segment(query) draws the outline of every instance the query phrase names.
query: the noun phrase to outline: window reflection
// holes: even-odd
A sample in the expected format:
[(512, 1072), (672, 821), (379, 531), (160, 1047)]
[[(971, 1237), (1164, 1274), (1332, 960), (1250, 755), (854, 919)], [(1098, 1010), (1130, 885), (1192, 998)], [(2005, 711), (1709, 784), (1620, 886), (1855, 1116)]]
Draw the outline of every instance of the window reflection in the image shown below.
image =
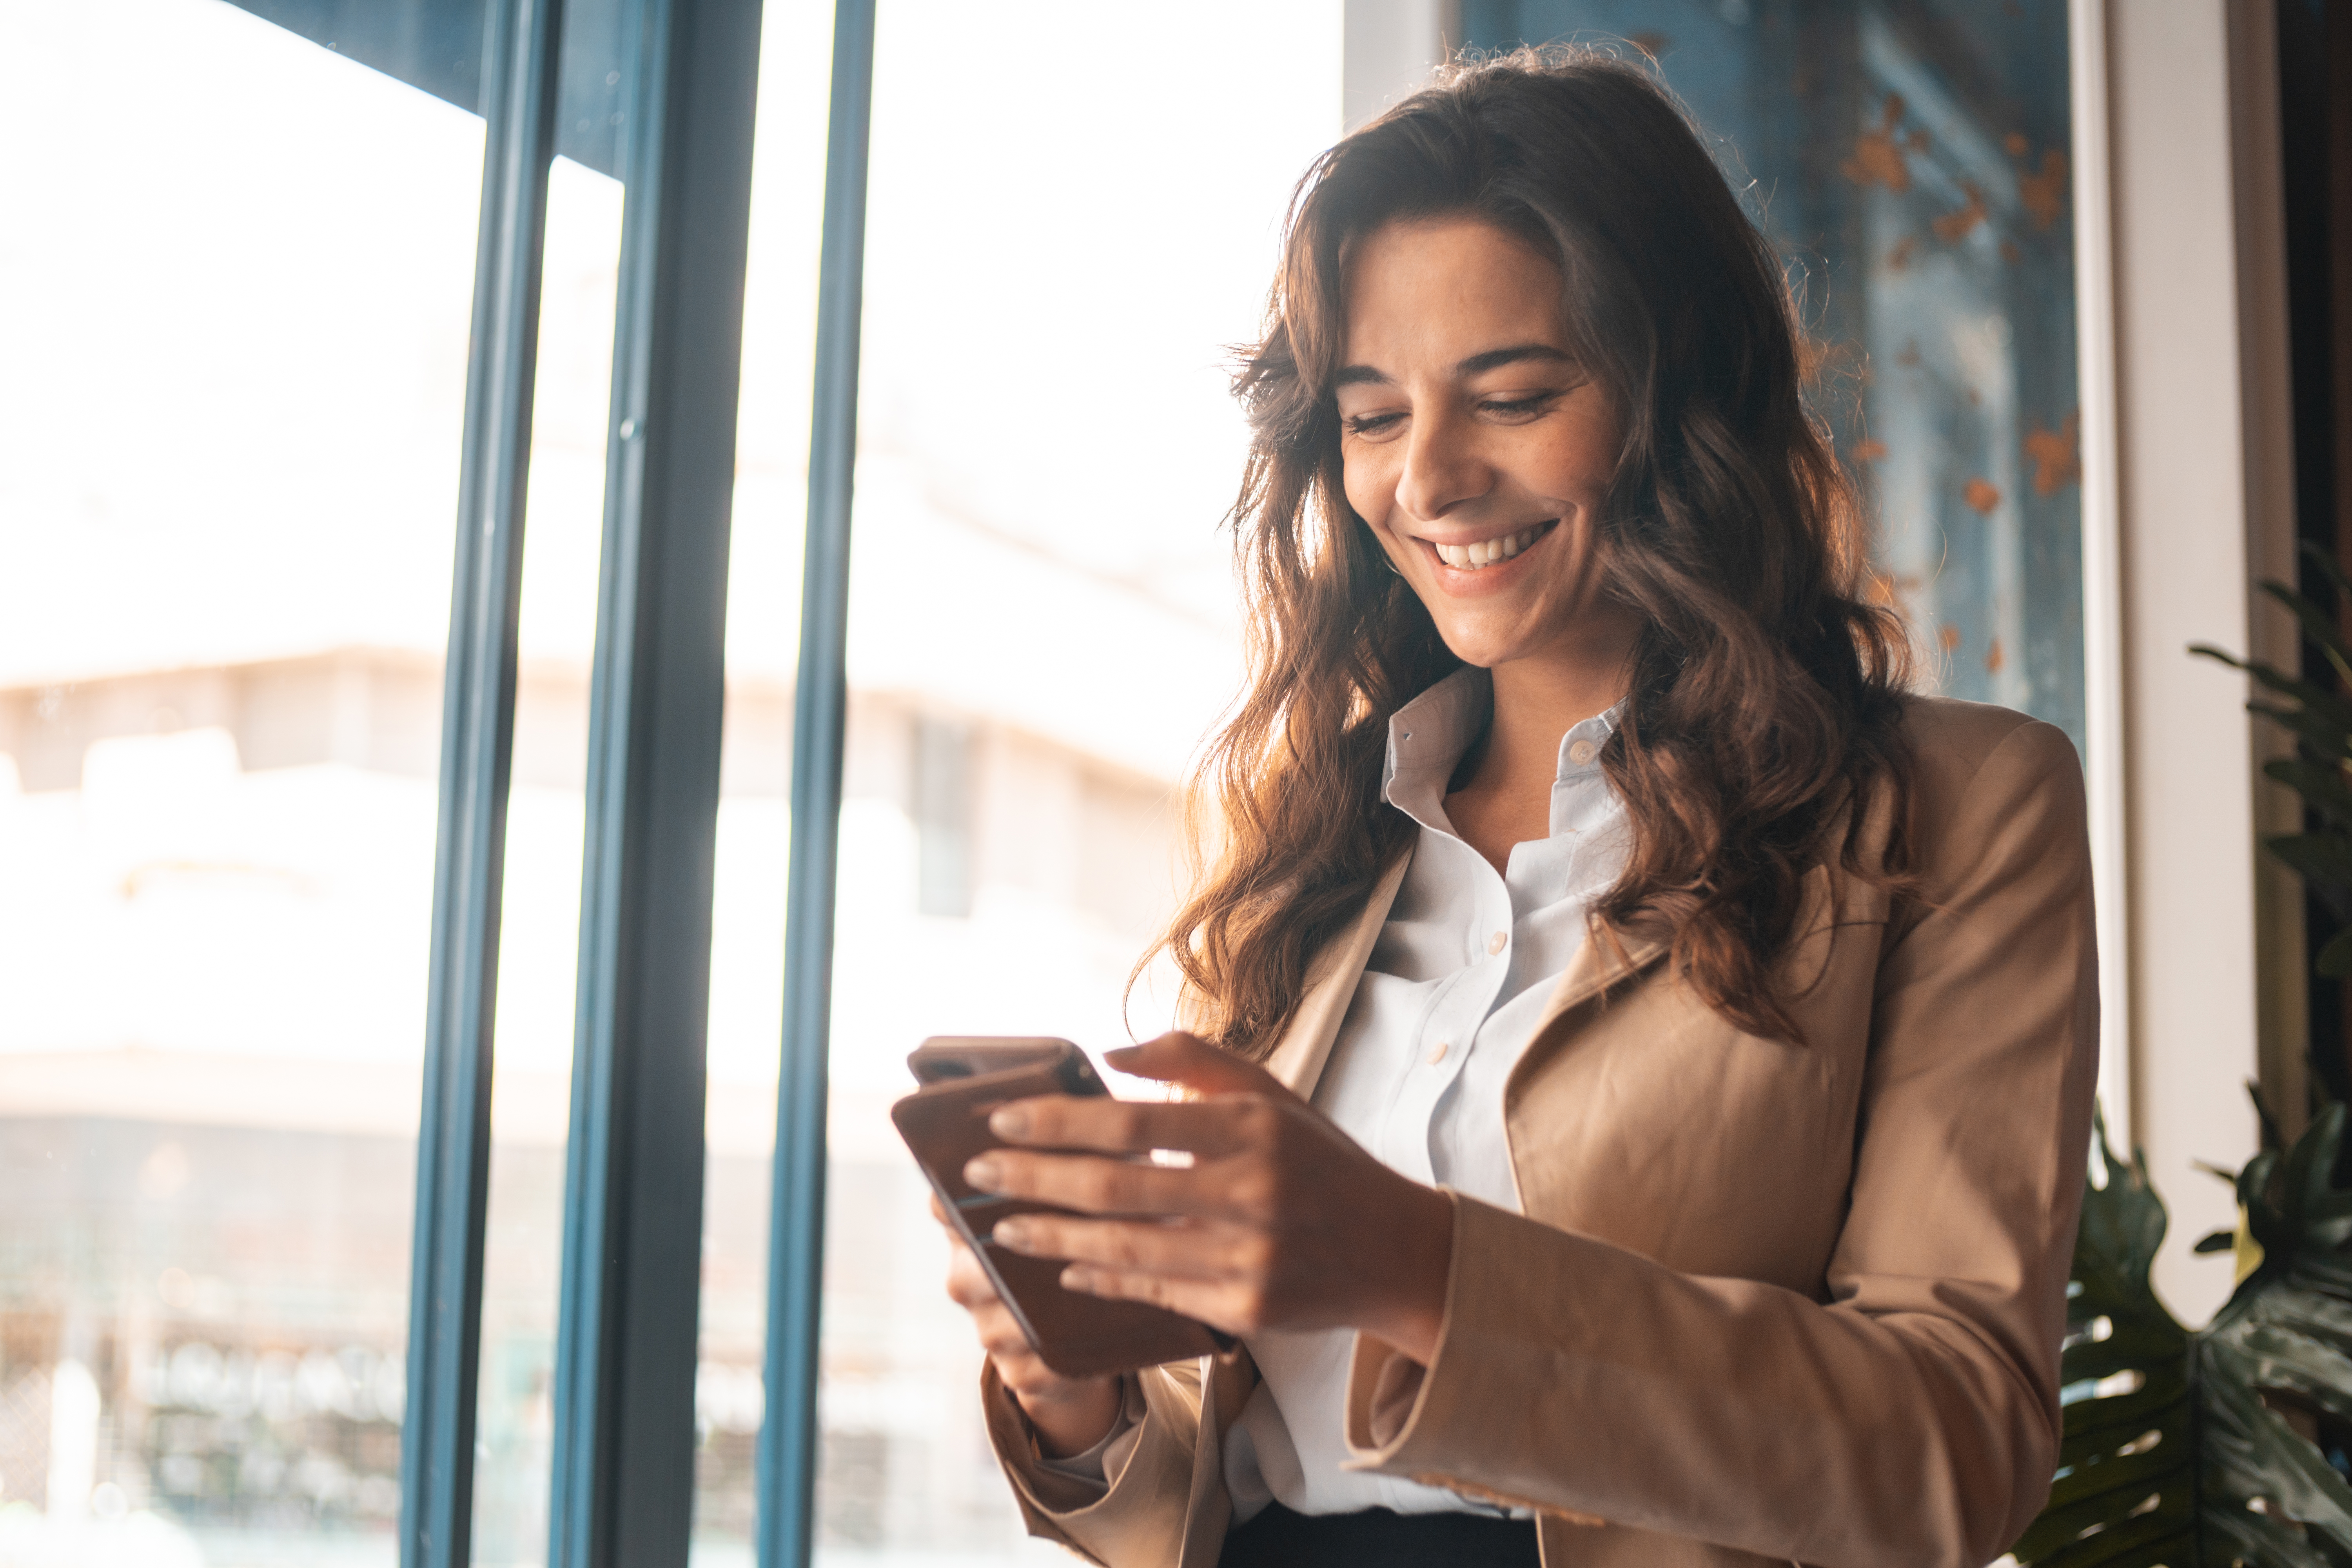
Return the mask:
[(1488, 48), (1549, 40), (1614, 41), (1648, 53), (1719, 146), (1722, 161), (1790, 262), (1810, 326), (1826, 351), (1818, 404), (1836, 429), (1840, 453), (1871, 491), (1880, 521), (1875, 591), (1912, 616), (1930, 680), (1948, 694), (2029, 710), (2084, 743), (2079, 466), (2067, 5), (2053, 0), (1462, 0), (1460, 21), (1466, 42)]

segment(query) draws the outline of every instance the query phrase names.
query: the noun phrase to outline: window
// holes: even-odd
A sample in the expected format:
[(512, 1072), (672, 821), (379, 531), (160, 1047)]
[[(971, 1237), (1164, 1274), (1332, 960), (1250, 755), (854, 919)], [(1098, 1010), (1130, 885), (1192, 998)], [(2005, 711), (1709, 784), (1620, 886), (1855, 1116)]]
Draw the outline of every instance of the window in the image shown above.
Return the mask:
[(370, 64), (216, 0), (81, 0), (0, 8), (0, 56), (24, 63), (0, 112), (16, 146), (0, 279), (7, 297), (0, 438), (0, 1556), (165, 1564), (389, 1562), (400, 1500), (410, 1229), (435, 854), (436, 765), (484, 131), (476, 114), (405, 79), (439, 71), (445, 90), (471, 89), (482, 29), (373, 40)]
[[(713, 601), (723, 590), (758, 5), (718, 0), (573, 7), (567, 34), (515, 1), (31, 0), (0, 13), (0, 50), (41, 64), (0, 110), (29, 156), (7, 176), (15, 242), (0, 249), (11, 312), (0, 528), (10, 554), (0, 677), (0, 1161), (11, 1176), (0, 1248), (0, 1557), (232, 1564), (394, 1562), (445, 1563), (537, 1563), (641, 1541), (648, 1493), (675, 1501), (693, 1479), (696, 1227), (659, 1222), (700, 1212), (705, 931), (664, 950), (641, 910), (709, 906), (721, 690)], [(667, 1355), (674, 1415), (625, 1399), (644, 1358)], [(768, 505), (744, 531), (762, 564), (799, 514)], [(772, 431), (746, 455), (751, 477), (803, 437)], [(650, 1286), (680, 1311), (616, 1317)], [(796, 129), (822, 161), (824, 95)], [(696, 155), (671, 178), (660, 152), (684, 142)], [(635, 1434), (675, 1462), (635, 1464)]]

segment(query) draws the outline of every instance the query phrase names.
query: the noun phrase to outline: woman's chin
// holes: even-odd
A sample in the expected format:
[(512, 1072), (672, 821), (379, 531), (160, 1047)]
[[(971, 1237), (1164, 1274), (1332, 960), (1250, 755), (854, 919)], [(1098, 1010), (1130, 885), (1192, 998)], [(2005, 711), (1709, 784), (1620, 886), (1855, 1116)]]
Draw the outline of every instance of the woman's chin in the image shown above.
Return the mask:
[(1535, 656), (1557, 640), (1556, 637), (1538, 636), (1535, 628), (1523, 625), (1493, 625), (1491, 617), (1476, 617), (1468, 621), (1439, 619), (1438, 629), (1449, 650), (1466, 664), (1489, 668)]

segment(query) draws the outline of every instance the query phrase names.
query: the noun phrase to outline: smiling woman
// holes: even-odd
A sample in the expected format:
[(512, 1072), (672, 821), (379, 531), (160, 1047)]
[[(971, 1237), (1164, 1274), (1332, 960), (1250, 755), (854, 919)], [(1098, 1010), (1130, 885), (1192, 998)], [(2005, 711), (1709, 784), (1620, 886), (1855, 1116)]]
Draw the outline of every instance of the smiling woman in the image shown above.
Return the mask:
[[(1240, 508), (1260, 676), (1213, 759), (1231, 847), (1174, 924), (1171, 945), (1228, 1048), (1262, 1054), (1292, 1015), (1309, 956), (1346, 921), (1415, 826), (1379, 801), (1388, 715), (1458, 663), (1494, 671), (1496, 721), (1468, 768), (1466, 810), (1482, 817), (1499, 794), (1521, 800), (1511, 837), (1469, 836), (1496, 866), (1521, 837), (1542, 837), (1544, 790), (1560, 731), (1637, 692), (1601, 763), (1634, 825), (1631, 864), (1596, 911), (1617, 924), (1664, 923), (1677, 961), (1710, 1003), (1769, 1033), (1790, 1025), (1764, 973), (1798, 912), (1798, 885), (1839, 802), (1878, 791), (1893, 821), (1905, 817), (1909, 753), (1896, 725), (1909, 645), (1894, 613), (1861, 602), (1864, 536), (1853, 489), (1804, 405), (1792, 310), (1776, 262), (1677, 110), (1641, 72), (1597, 56), (1522, 56), (1412, 100), (1328, 153), (1300, 195), (1267, 334), (1240, 378), (1260, 441)], [(1847, 816), (1843, 869), (1895, 889), (1907, 873), (1908, 840), (1898, 831), (1875, 860), (1861, 855), (1859, 813)], [(1446, 561), (1448, 550), (1485, 554), (1528, 540), (1507, 567)]]
[(1995, 1558), (2041, 1507), (2055, 1460), (2058, 1349), (2095, 1063), (2095, 965), (2079, 768), (2063, 733), (2011, 711), (1909, 694), (1900, 621), (1862, 601), (1860, 509), (1806, 404), (1795, 318), (1773, 258), (1675, 107), (1643, 71), (1601, 55), (1549, 50), (1457, 67), (1328, 153), (1301, 186), (1265, 335), (1238, 379), (1257, 437), (1235, 518), (1251, 613), (1252, 682), (1210, 761), (1221, 852), (1165, 939), (1188, 984), (1187, 1032), (1111, 1056), (1114, 1067), (1190, 1091), (1169, 1106), (1052, 1097), (1002, 1107), (971, 1185), (1047, 1207), (996, 1227), (993, 1247), (1066, 1261), (1066, 1288), (1169, 1307), (1242, 1339), (1233, 1355), (1082, 1379), (1046, 1367), (966, 1253), (950, 1281), (988, 1348), (992, 1434), (1032, 1528), (1111, 1564), (1952, 1564)]

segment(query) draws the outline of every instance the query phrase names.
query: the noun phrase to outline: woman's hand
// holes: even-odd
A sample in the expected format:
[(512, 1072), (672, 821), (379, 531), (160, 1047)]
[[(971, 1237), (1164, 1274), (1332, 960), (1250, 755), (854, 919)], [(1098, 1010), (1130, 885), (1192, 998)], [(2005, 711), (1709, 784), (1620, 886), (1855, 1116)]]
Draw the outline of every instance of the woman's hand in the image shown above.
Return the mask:
[[(999, 1222), (993, 1238), (1014, 1251), (1072, 1261), (1061, 1278), (1069, 1289), (1156, 1303), (1233, 1333), (1343, 1327), (1370, 1332), (1424, 1363), (1433, 1355), (1442, 1322), (1452, 1246), (1451, 1200), (1385, 1167), (1268, 1074), (1187, 1034), (1175, 1033), (1108, 1057), (1121, 1072), (1187, 1085), (1205, 1097), (1177, 1104), (1058, 1096), (1015, 1101), (995, 1111), (991, 1129), (1013, 1147), (979, 1156), (964, 1173), (975, 1188), (1078, 1211), (1078, 1215), (1027, 1215)], [(1140, 1157), (1156, 1149), (1190, 1152), (1190, 1167), (1150, 1163)]]
[(1013, 1394), (1039, 1436), (1041, 1450), (1049, 1458), (1082, 1453), (1109, 1434), (1119, 1414), (1121, 1400), (1118, 1380), (1114, 1375), (1074, 1380), (1055, 1373), (1040, 1359), (969, 1248), (948, 1222), (935, 1195), (931, 1204), (933, 1215), (947, 1231), (951, 1248), (948, 1282), (949, 1296), (971, 1314), (982, 1346), (1004, 1385)]

